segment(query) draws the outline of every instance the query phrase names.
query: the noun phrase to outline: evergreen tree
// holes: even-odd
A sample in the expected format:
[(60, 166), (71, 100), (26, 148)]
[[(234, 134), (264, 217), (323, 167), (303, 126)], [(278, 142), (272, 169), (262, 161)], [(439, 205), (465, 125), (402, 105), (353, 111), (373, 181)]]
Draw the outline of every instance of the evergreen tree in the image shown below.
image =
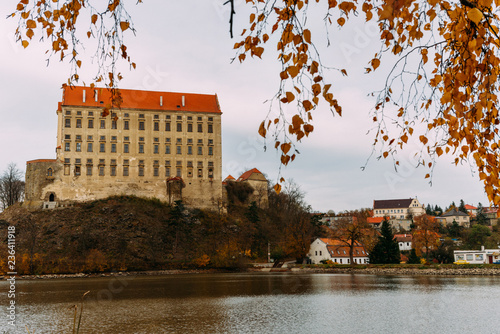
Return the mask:
[(429, 215), (434, 215), (434, 211), (433, 211), (431, 206), (429, 205), (431, 204), (427, 204), (426, 209), (426, 214)]
[(414, 248), (412, 248), (410, 254), (410, 255), (407, 262), (409, 264), (420, 264), (420, 259), (416, 254), (416, 252)]
[(400, 263), (400, 252), (398, 244), (394, 237), (391, 226), (387, 220), (383, 220), (381, 228), (381, 235), (377, 243), (369, 255), (370, 259), (370, 263), (379, 264), (383, 264)]
[(460, 204), (458, 210), (459, 211), (467, 214), (468, 213), (465, 207), (465, 204), (462, 198), (460, 201)]

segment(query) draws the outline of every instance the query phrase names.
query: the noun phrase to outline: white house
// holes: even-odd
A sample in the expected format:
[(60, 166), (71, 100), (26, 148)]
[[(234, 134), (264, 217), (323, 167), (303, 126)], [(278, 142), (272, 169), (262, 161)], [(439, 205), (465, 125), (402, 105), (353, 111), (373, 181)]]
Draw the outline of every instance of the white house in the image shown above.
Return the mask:
[(485, 264), (500, 263), (500, 248), (494, 249), (485, 249), (484, 246), (481, 246), (481, 250), (455, 250), (454, 255), (455, 261), (464, 260), (471, 264)]
[(412, 248), (412, 235), (410, 234), (395, 234), (394, 236), (398, 243), (400, 252), (401, 251), (410, 251)]
[[(324, 260), (330, 260), (335, 263), (342, 264), (350, 264), (349, 250), (349, 246), (337, 239), (325, 238), (318, 238), (311, 244), (308, 256), (313, 264), (317, 264)], [(354, 248), (353, 261), (357, 264), (365, 264), (369, 262), (368, 254), (361, 243), (356, 242)]]

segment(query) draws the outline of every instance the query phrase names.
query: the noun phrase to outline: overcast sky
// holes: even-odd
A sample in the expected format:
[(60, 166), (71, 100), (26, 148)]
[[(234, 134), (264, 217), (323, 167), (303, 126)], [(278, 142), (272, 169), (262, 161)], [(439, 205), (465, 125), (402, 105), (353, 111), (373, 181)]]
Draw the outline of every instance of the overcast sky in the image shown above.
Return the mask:
[[(326, 48), (326, 37), (313, 34), (313, 40), (323, 53), (323, 62), (327, 65), (348, 70), (349, 76), (345, 78), (330, 74), (337, 80), (332, 88), (343, 108), (343, 117), (333, 116), (325, 106), (314, 111), (315, 132), (297, 147), (301, 153), (294, 162), (282, 170), (283, 176), (296, 182), (306, 194), (305, 198), (315, 211), (339, 211), (373, 206), (373, 200), (418, 197), (421, 203), (445, 206), (463, 199), (470, 204), (488, 204), (483, 187), (470, 165), (454, 167), (449, 158), (440, 159), (434, 171), (431, 187), (424, 177), (428, 170), (414, 167), (413, 156), (419, 147), (416, 143), (400, 155), (401, 167), (396, 173), (392, 161), (370, 159), (365, 169), (361, 169), (370, 157), (373, 134), (367, 132), (374, 126), (369, 115), (375, 101), (367, 95), (381, 87), (389, 66), (382, 66), (373, 74), (364, 74), (364, 69), (379, 45), (372, 26), (358, 22), (338, 30), (335, 26), (330, 32), (331, 47)], [(229, 174), (237, 177), (247, 169), (257, 168), (275, 182), (278, 174), (279, 158), (272, 142), (267, 142), (268, 150), (264, 152), (264, 140), (257, 134), (258, 126), (269, 110), (265, 101), (272, 98), (278, 89), (279, 65), (276, 61), (275, 47), (270, 43), (261, 60), (250, 59), (242, 64), (230, 61), (235, 54), (232, 48), (237, 39), (229, 38), (229, 8), (221, 5), (226, 0), (194, 0), (172, 1), (145, 0), (143, 4), (129, 7), (137, 30), (137, 36), (127, 35), (126, 43), (130, 55), (138, 65), (136, 71), (123, 70), (124, 79), (120, 84), (122, 88), (212, 94), (217, 93), (222, 109), (223, 178)], [(27, 159), (55, 158), (57, 115), (57, 104), (61, 99), (61, 87), (70, 73), (69, 65), (52, 58), (48, 67), (44, 47), (34, 42), (25, 50), (14, 42), (14, 32), (17, 20), (4, 18), (16, 7), (17, 1), (2, 1), (0, 7), (0, 172), (12, 161), (24, 172)], [(236, 38), (248, 18), (243, 0), (236, 0), (235, 34)], [(80, 76), (87, 83), (91, 82), (94, 72), (84, 64)], [(322, 16), (309, 18), (319, 33), (323, 30)], [(83, 59), (90, 63), (91, 49)]]

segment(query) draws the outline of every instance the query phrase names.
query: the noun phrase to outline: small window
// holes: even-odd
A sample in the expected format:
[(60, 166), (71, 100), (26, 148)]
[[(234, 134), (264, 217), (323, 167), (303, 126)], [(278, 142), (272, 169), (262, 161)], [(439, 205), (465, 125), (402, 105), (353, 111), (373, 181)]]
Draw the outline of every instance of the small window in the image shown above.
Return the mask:
[(177, 132), (182, 132), (182, 123), (177, 123)]
[(129, 113), (124, 113), (124, 117), (127, 118), (129, 118)]
[(67, 115), (71, 115), (71, 111), (70, 110), (66, 110), (65, 114)]
[(51, 177), (52, 175), (53, 177), (53, 173), (52, 168), (49, 168), (47, 171), (47, 176)]
[(166, 145), (165, 150), (165, 154), (170, 154), (171, 152), (170, 145)]
[(165, 131), (171, 131), (171, 124), (170, 122), (166, 122), (165, 125)]
[(81, 144), (82, 143), (78, 142), (76, 144), (76, 152), (81, 152)]
[(65, 136), (65, 140), (70, 140), (71, 139), (71, 135), (67, 134)]
[(154, 131), (159, 131), (159, 122), (154, 122)]
[(178, 177), (182, 177), (182, 168), (177, 167), (176, 170), (176, 176)]
[(124, 130), (129, 130), (129, 122), (130, 121), (126, 120), (124, 122)]
[(93, 143), (89, 142), (87, 145), (87, 152), (93, 152)]
[(100, 143), (99, 153), (100, 152), (105, 152), (105, 143)]
[(144, 144), (141, 143), (137, 146), (139, 146), (139, 153), (144, 153)]
[(176, 141), (177, 144), (182, 144), (182, 138), (177, 138)]
[(155, 137), (154, 140), (154, 142), (159, 142), (159, 138), (157, 137)]
[(188, 147), (188, 152), (187, 153), (188, 155), (192, 155), (193, 154), (192, 150), (192, 146), (188, 146), (187, 149)]
[(80, 176), (81, 172), (81, 166), (75, 166), (75, 171), (74, 169), (75, 175), (76, 176)]
[(145, 115), (143, 114), (139, 114), (139, 118), (145, 118)]
[(114, 118), (112, 121), (112, 125), (111, 128), (113, 129), (117, 129), (117, 122)]
[(110, 169), (110, 175), (112, 176), (116, 176), (116, 166), (111, 166)]
[(66, 128), (70, 128), (71, 126), (71, 120), (70, 118), (66, 118), (65, 121), (65, 126)]
[(144, 166), (139, 166), (138, 173), (139, 176), (144, 176)]
[(76, 128), (82, 128), (82, 119), (78, 118), (77, 120), (76, 118)]
[(202, 133), (203, 132), (203, 128), (202, 123), (198, 123), (197, 125), (198, 131), (197, 129), (198, 133)]
[(145, 130), (145, 123), (144, 121), (140, 121), (139, 124), (139, 130)]
[(193, 132), (193, 125), (192, 123), (188, 123), (187, 126), (187, 132)]
[(129, 136), (125, 136), (124, 139), (125, 142), (128, 142), (129, 140)]
[(124, 151), (122, 152), (126, 153), (129, 153), (129, 145), (130, 144), (126, 143), (124, 145)]
[(100, 129), (105, 129), (105, 120), (100, 120)]
[(208, 127), (208, 133), (213, 133), (213, 124), (210, 124), (209, 122)]
[(116, 145), (117, 144), (113, 143), (111, 145), (111, 153), (116, 153)]
[(153, 176), (158, 177), (159, 175), (159, 169), (158, 167), (154, 167), (153, 170)]
[(155, 114), (154, 117), (154, 119), (159, 119), (159, 115), (157, 114)]
[(198, 146), (198, 150), (197, 154), (200, 155), (204, 154), (203, 153), (203, 147), (202, 146)]
[(182, 146), (177, 146), (176, 149), (176, 153), (178, 154), (182, 154)]
[(211, 147), (208, 147), (208, 155), (212, 156), (213, 154), (213, 147), (209, 146)]
[(156, 144), (154, 146), (154, 154), (159, 154), (159, 146), (160, 145)]
[(170, 177), (171, 173), (170, 175), (170, 168), (168, 167), (166, 167), (165, 171), (165, 175), (166, 177)]
[(182, 120), (182, 116), (178, 115), (177, 118), (177, 120)]
[(65, 151), (68, 151), (66, 152), (70, 151), (70, 144), (71, 143), (67, 142), (65, 144)]
[(92, 176), (92, 172), (93, 166), (91, 165), (87, 165), (86, 170), (86, 175), (88, 176)]
[(129, 166), (124, 166), (123, 169), (123, 176), (129, 176)]

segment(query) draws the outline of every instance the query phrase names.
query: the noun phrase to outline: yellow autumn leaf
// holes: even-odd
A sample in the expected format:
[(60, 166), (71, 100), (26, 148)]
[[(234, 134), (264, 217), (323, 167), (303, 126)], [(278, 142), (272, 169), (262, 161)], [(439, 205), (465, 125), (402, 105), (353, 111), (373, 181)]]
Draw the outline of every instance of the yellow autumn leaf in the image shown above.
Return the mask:
[(30, 43), (26, 40), (22, 40), (22, 45), (25, 49), (29, 44)]
[(295, 98), (294, 94), (291, 92), (286, 92), (286, 97), (288, 101), (288, 102), (292, 102)]
[(289, 143), (282, 143), (280, 147), (283, 153), (286, 154), (288, 153), (291, 147), (291, 144)]
[(265, 123), (263, 120), (262, 123), (260, 125), (258, 132), (261, 136), (265, 138), (266, 136), (266, 132), (267, 132), (265, 128)]
[(279, 184), (275, 184), (273, 188), (274, 188), (275, 191), (278, 195), (281, 191), (281, 185)]
[(310, 30), (306, 29), (303, 32), (303, 37), (306, 42), (310, 44), (311, 44), (311, 34)]
[(483, 18), (483, 14), (480, 10), (476, 8), (471, 8), (467, 13), (467, 17), (476, 24), (480, 24), (479, 23)]
[(374, 58), (373, 60), (372, 58), (371, 64), (374, 70), (379, 67), (380, 63), (380, 60), (376, 58)]

